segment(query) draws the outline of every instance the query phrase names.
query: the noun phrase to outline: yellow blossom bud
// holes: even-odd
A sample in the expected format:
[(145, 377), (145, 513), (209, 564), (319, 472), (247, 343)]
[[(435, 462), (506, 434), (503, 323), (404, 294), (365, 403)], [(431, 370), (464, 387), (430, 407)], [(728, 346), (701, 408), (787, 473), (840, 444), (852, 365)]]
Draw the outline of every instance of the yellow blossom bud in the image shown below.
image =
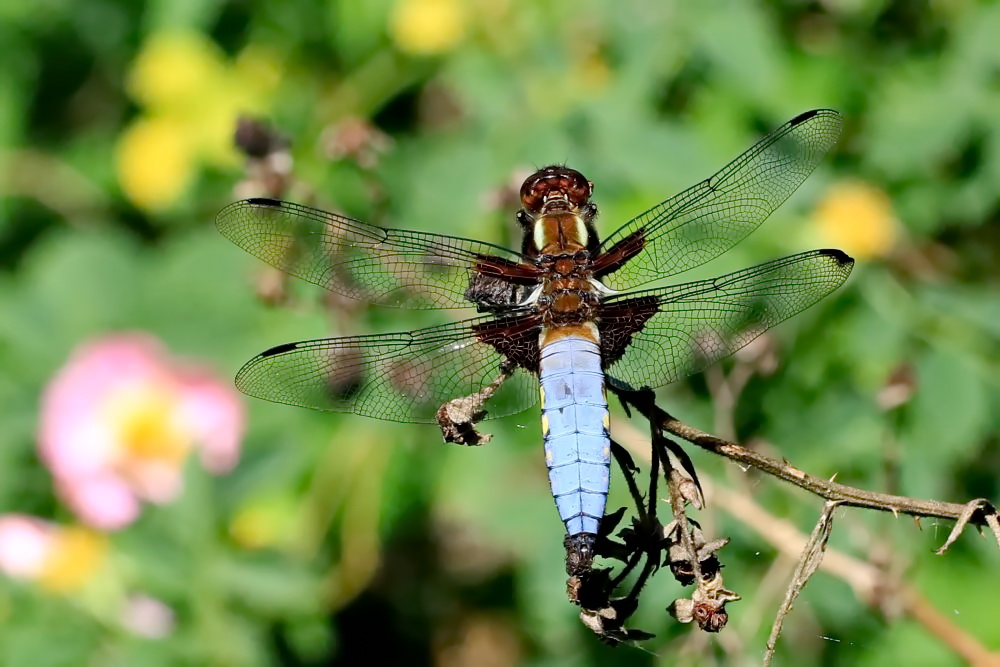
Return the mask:
[(831, 187), (818, 204), (814, 214), (814, 220), (818, 231), (828, 244), (841, 249), (851, 255), (862, 259), (882, 256), (890, 250), (897, 236), (897, 224), (889, 198), (884, 191), (870, 184), (859, 182), (847, 182)]
[(141, 104), (162, 110), (169, 108), (184, 107), (196, 102), (199, 95), (205, 91), (217, 87), (224, 78), (225, 68), (222, 56), (217, 47), (206, 37), (196, 32), (155, 33), (144, 44), (132, 65), (128, 78), (128, 88), (131, 95)]
[(80, 527), (68, 527), (56, 533), (39, 578), (40, 584), (52, 591), (65, 592), (79, 589), (89, 581), (105, 560), (107, 549), (107, 538), (102, 534)]
[(453, 48), (464, 35), (466, 22), (465, 9), (460, 0), (400, 0), (396, 6), (390, 20), (390, 34), (400, 50), (416, 55), (430, 55), (444, 52)]
[(183, 193), (191, 178), (194, 166), (190, 135), (183, 123), (177, 119), (167, 117), (139, 118), (129, 126), (119, 138), (116, 148), (116, 165), (120, 184), (127, 197), (139, 207), (150, 210), (163, 209), (174, 203)]

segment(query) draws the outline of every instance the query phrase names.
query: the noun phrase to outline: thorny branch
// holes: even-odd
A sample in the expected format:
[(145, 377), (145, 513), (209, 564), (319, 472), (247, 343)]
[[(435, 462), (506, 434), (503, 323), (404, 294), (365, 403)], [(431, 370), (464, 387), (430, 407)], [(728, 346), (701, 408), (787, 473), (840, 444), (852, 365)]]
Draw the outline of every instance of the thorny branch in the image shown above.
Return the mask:
[[(866, 491), (811, 476), (784, 462), (779, 462), (680, 422), (658, 407), (651, 400), (652, 392), (634, 392), (630, 391), (617, 392), (626, 408), (630, 405), (663, 429), (705, 449), (790, 482), (828, 500), (826, 507), (812, 539), (807, 542), (792, 525), (770, 526), (780, 520), (769, 517), (767, 528), (758, 524), (765, 519), (743, 516), (756, 505), (748, 496), (717, 489), (713, 493), (714, 504), (720, 504), (732, 514), (749, 522), (790, 556), (799, 557), (797, 575), (789, 585), (787, 601), (775, 619), (775, 633), (769, 642), (773, 645), (790, 601), (820, 564), (821, 550), (810, 546), (824, 546), (833, 509), (842, 505), (864, 507), (889, 512), (956, 520), (954, 529), (937, 553), (943, 554), (969, 523), (988, 526), (1000, 543), (1000, 524), (995, 506), (985, 499), (975, 499), (963, 505)], [(895, 587), (902, 608), (955, 651), (973, 664), (993, 664), (1000, 656), (987, 650), (936, 610), (914, 589), (902, 582), (886, 582), (883, 575), (872, 566), (834, 551), (822, 560), (822, 567), (851, 584), (861, 598), (876, 606), (881, 606), (886, 586)], [(760, 516), (763, 510), (753, 510)], [(818, 531), (822, 540), (815, 539)]]
[[(619, 398), (662, 429), (708, 451), (725, 457), (737, 463), (753, 467), (760, 471), (790, 483), (829, 501), (836, 501), (845, 506), (860, 507), (919, 517), (932, 517), (960, 521), (955, 527), (959, 530), (968, 524), (989, 527), (1000, 546), (1000, 524), (996, 507), (988, 499), (976, 499), (964, 504), (894, 495), (860, 489), (811, 475), (785, 462), (776, 460), (695, 428), (675, 418), (654, 403), (653, 391), (616, 389)], [(939, 554), (955, 540), (951, 535)]]

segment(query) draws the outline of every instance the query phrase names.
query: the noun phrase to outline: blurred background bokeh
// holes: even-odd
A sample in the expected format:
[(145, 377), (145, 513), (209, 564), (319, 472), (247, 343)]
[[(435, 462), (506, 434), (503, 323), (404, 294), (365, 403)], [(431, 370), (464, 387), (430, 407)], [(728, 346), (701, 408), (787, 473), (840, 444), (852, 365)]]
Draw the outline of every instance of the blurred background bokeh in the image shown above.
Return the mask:
[[(564, 161), (593, 179), (604, 231), (716, 170), (768, 130), (810, 107), (833, 107), (847, 118), (844, 136), (813, 176), (759, 231), (697, 276), (719, 273), (813, 247), (840, 247), (859, 260), (846, 288), (776, 329), (754, 349), (660, 393), (662, 405), (684, 420), (850, 485), (959, 502), (1000, 496), (1000, 225), (1000, 4), (967, 0), (764, 2), (618, 0), (338, 0), (302, 2), (168, 0), (0, 3), (0, 567), (0, 662), (4, 665), (756, 665), (794, 562), (788, 527), (808, 534), (822, 504), (815, 498), (694, 450), (694, 462), (711, 487), (700, 521), (712, 535), (734, 538), (722, 553), (727, 585), (742, 595), (724, 632), (709, 637), (663, 611), (681, 591), (669, 576), (653, 578), (634, 623), (658, 636), (640, 648), (602, 646), (565, 599), (561, 526), (548, 493), (536, 411), (486, 423), (494, 442), (476, 449), (442, 445), (437, 430), (244, 400), (230, 386), (240, 363), (272, 344), (329, 335), (416, 328), (454, 315), (344, 306), (309, 286), (283, 281), (216, 233), (213, 215), (231, 199), (263, 193), (232, 141), (240, 113), (268, 120), (289, 139), (292, 170), (286, 197), (385, 225), (431, 230), (516, 246), (513, 189), (532, 167)], [(945, 556), (933, 556), (951, 525), (850, 510), (839, 513), (830, 549), (855, 561), (813, 578), (786, 624), (778, 664), (959, 665), (999, 643), (997, 547), (969, 530)], [(641, 459), (642, 427), (616, 411), (616, 433)], [(860, 585), (851, 570), (880, 573), (876, 590)], [(609, 508), (626, 502), (619, 482)]]

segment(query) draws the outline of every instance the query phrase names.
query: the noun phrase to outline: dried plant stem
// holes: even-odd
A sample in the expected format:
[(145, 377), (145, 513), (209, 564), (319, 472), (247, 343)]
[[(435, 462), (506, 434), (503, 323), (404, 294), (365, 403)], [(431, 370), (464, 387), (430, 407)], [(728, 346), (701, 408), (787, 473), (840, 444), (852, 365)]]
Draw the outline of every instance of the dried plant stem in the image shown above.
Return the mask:
[(840, 503), (829, 500), (825, 505), (820, 517), (805, 547), (802, 551), (784, 600), (777, 613), (765, 650), (763, 665), (768, 667), (772, 662), (784, 620), (791, 611), (794, 601), (821, 564), (830, 534), (832, 530), (834, 512)]
[[(861, 489), (811, 475), (783, 461), (779, 461), (703, 431), (680, 421), (654, 404), (652, 392), (617, 390), (620, 397), (660, 428), (701, 448), (795, 485), (829, 501), (835, 501), (846, 506), (860, 507), (919, 517), (933, 517), (960, 521), (959, 529), (967, 524), (989, 527), (1000, 546), (1000, 523), (997, 519), (997, 508), (988, 500), (978, 499), (962, 504), (888, 494)], [(952, 535), (947, 544), (954, 540)]]

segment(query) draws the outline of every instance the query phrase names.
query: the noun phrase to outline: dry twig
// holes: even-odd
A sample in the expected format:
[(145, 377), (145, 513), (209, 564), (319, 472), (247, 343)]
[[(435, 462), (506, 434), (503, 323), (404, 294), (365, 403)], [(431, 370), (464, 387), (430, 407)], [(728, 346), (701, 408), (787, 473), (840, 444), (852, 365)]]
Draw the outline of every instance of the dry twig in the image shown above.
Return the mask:
[[(646, 390), (618, 390), (619, 396), (649, 420), (664, 430), (704, 449), (802, 488), (828, 501), (836, 501), (845, 506), (860, 507), (919, 517), (932, 517), (959, 521), (958, 530), (969, 524), (990, 527), (1000, 546), (1000, 525), (997, 518), (997, 509), (988, 499), (975, 499), (965, 504), (887, 494), (862, 489), (816, 477), (797, 468), (786, 462), (776, 460), (700, 430), (677, 419), (655, 404), (653, 392)], [(939, 554), (955, 540), (951, 535)]]
[(793, 603), (810, 578), (819, 568), (833, 525), (834, 512), (840, 503), (835, 501), (828, 501), (825, 505), (818, 521), (805, 547), (802, 551), (784, 600), (777, 613), (766, 647), (763, 664), (766, 667), (771, 664), (784, 620), (791, 611)]

